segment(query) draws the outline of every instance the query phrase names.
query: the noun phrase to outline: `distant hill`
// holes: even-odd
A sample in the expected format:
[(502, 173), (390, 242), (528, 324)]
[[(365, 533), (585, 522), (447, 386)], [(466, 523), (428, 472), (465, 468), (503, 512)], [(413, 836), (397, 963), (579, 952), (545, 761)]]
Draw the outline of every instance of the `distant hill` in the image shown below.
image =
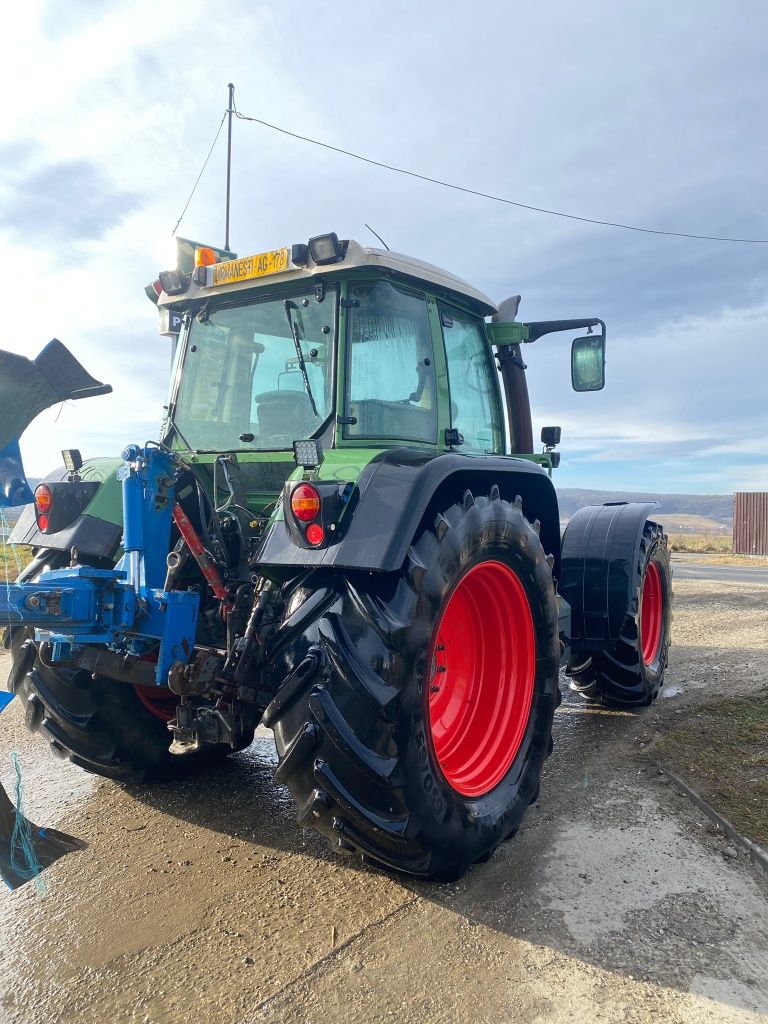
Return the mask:
[[(658, 512), (662, 517), (667, 529), (683, 532), (719, 532), (733, 528), (733, 495), (653, 494), (637, 492), (623, 492), (591, 490), (572, 488), (562, 488), (557, 490), (560, 507), (561, 518), (568, 519), (581, 507), (590, 504), (600, 504), (613, 501), (659, 501)], [(711, 524), (708, 528), (701, 520), (697, 521), (691, 517), (702, 517)]]
[[(659, 501), (658, 516), (668, 532), (683, 533), (723, 533), (733, 529), (733, 495), (652, 494), (639, 492), (627, 492), (592, 490), (572, 488), (558, 488), (557, 492), (562, 520), (567, 520), (580, 508), (586, 505), (617, 501)], [(5, 509), (9, 522), (13, 525), (21, 512), (21, 508)], [(30, 485), (33, 490), (39, 481), (31, 478)]]

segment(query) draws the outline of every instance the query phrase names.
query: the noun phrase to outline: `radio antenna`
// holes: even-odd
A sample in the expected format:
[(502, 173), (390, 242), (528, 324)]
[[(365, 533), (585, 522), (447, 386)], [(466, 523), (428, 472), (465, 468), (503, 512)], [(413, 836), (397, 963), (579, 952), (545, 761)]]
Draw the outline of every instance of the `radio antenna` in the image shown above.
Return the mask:
[(234, 111), (234, 85), (230, 82), (228, 85), (229, 96), (227, 112), (228, 120), (227, 165), (226, 176), (226, 202), (225, 225), (225, 249), (229, 250), (230, 246), (230, 193), (231, 169), (232, 118)]
[(382, 244), (387, 251), (391, 251), (390, 248), (380, 235), (369, 225), (366, 222), (365, 226)]

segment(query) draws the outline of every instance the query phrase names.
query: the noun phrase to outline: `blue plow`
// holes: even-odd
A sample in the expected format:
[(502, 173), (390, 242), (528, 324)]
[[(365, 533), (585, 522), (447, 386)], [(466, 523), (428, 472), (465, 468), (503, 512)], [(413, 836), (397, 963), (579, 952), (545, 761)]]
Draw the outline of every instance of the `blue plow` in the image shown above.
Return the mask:
[(57, 403), (108, 394), (112, 391), (111, 386), (100, 382), (91, 376), (59, 340), (53, 338), (34, 360), (6, 351), (0, 351), (0, 507), (24, 505), (32, 502), (32, 495), (24, 472), (19, 446), (19, 439), (26, 428), (39, 413)]

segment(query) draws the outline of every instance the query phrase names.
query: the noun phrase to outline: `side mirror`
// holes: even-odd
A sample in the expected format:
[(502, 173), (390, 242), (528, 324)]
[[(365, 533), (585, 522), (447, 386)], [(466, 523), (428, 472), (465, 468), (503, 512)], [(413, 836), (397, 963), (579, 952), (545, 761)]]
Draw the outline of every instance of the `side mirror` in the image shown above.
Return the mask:
[(601, 335), (590, 335), (574, 339), (571, 351), (571, 376), (573, 389), (578, 392), (595, 391), (603, 389), (605, 382), (605, 337)]

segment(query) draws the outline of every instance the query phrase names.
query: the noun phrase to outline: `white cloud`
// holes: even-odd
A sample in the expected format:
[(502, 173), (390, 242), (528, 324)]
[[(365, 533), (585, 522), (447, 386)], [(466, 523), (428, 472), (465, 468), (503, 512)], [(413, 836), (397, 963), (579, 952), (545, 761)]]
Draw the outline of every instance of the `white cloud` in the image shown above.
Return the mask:
[[(203, 2), (124, 0), (112, 6), (34, 1), (6, 11), (0, 144), (32, 147), (30, 167), (37, 172), (68, 161), (86, 161), (106, 192), (136, 197), (121, 219), (70, 246), (0, 231), (6, 273), (12, 273), (13, 300), (5, 303), (1, 346), (34, 355), (52, 335), (62, 338), (93, 374), (114, 383), (115, 397), (72, 406), (33, 425), (23, 442), (29, 470), (38, 475), (57, 460), (57, 448), (83, 440), (85, 454), (111, 454), (158, 422), (166, 386), (168, 340), (157, 337), (155, 312), (142, 293), (206, 155), (225, 105), (227, 81), (236, 82), (238, 108), (286, 127), (417, 170), (540, 205), (679, 229), (768, 234), (764, 213), (753, 197), (768, 153), (761, 126), (768, 90), (761, 43), (768, 25), (768, 8), (748, 2), (749, 17), (734, 19), (729, 11), (678, 9), (654, 0), (643, 8), (558, 2), (543, 9), (490, 4), (485, 15), (429, 0), (418, 6), (394, 0), (386, 10), (343, 0), (322, 10), (305, 0), (289, 5), (236, 2), (224, 9)], [(765, 454), (764, 354), (768, 315), (764, 253), (609, 232), (489, 203), (362, 165), (242, 121), (234, 125), (233, 242), (242, 252), (303, 239), (326, 229), (364, 239), (367, 220), (394, 246), (445, 266), (498, 297), (523, 289), (525, 318), (603, 315), (609, 320), (608, 385), (600, 395), (574, 395), (569, 386), (567, 336), (551, 336), (527, 350), (535, 422), (564, 425), (562, 482), (587, 486), (686, 483), (686, 489), (751, 478), (750, 456)], [(220, 141), (179, 233), (222, 242), (224, 147)], [(14, 166), (6, 167), (0, 204), (13, 202)]]

